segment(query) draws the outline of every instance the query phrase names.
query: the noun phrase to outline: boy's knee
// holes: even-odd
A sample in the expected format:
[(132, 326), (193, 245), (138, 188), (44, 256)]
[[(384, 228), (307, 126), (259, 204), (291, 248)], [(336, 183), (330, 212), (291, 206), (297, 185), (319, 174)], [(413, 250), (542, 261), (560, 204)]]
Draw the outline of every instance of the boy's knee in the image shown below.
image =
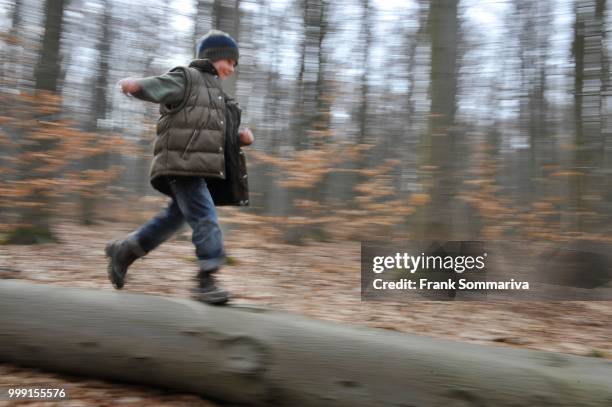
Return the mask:
[(221, 229), (218, 223), (215, 219), (207, 217), (199, 220), (196, 224), (193, 230), (194, 239), (198, 238), (202, 239), (221, 238)]

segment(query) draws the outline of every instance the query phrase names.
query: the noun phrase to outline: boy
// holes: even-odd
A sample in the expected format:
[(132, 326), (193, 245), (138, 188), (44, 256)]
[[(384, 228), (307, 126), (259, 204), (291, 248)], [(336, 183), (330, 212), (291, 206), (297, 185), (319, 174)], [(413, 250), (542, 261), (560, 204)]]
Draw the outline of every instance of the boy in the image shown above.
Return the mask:
[[(125, 239), (111, 242), (104, 248), (108, 259), (108, 277), (116, 289), (122, 288), (128, 267), (137, 259), (145, 255), (166, 240), (186, 222), (193, 230), (192, 241), (195, 246), (199, 270), (197, 277), (199, 285), (193, 292), (195, 299), (212, 304), (222, 304), (228, 301), (229, 294), (216, 286), (214, 276), (225, 259), (222, 236), (210, 187), (225, 179), (226, 173), (224, 148), (227, 144), (226, 135), (234, 135), (239, 125), (240, 111), (236, 104), (222, 90), (221, 81), (232, 74), (238, 62), (239, 54), (237, 43), (227, 34), (218, 30), (212, 30), (199, 40), (196, 46), (196, 59), (187, 67), (178, 67), (161, 76), (138, 79), (126, 78), (119, 82), (122, 92), (140, 99), (161, 104), (150, 177), (151, 183), (156, 189), (172, 198), (167, 208)], [(241, 146), (253, 143), (253, 134), (248, 128), (238, 132)], [(246, 204), (249, 200), (241, 200), (239, 204)]]

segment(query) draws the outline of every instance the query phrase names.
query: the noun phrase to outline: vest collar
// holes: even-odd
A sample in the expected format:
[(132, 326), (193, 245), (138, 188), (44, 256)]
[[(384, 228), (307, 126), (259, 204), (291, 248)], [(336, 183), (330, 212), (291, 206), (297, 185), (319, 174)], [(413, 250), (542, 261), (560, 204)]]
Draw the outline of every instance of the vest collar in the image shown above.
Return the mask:
[(194, 59), (189, 65), (189, 67), (192, 67), (197, 69), (201, 71), (209, 73), (213, 75), (218, 75), (218, 74), (215, 68), (210, 60), (206, 59)]

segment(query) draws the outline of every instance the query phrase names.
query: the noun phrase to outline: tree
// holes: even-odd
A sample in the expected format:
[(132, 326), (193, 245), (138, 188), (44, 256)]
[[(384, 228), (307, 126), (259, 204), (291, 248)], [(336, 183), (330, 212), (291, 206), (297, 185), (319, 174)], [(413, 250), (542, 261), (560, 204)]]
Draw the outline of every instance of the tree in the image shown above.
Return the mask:
[(36, 90), (45, 90), (51, 92), (57, 92), (58, 88), (58, 79), (60, 75), (60, 45), (62, 29), (63, 12), (65, 5), (65, 0), (47, 0), (45, 4), (45, 31), (41, 48), (40, 56), (35, 73)]
[[(90, 132), (96, 132), (99, 128), (98, 124), (100, 119), (106, 119), (109, 108), (107, 100), (108, 78), (110, 74), (110, 52), (112, 40), (111, 25), (112, 9), (108, 0), (102, 0), (102, 14), (100, 24), (100, 33), (96, 47), (99, 63), (96, 70), (88, 124), (87, 122), (84, 130)], [(81, 194), (81, 222), (86, 225), (94, 223), (97, 185), (93, 185), (89, 188), (86, 188)], [(89, 169), (98, 170), (106, 168), (109, 163), (109, 157), (107, 152), (102, 151), (101, 153), (93, 157), (90, 162)]]
[[(293, 158), (305, 162), (314, 162), (322, 159), (316, 155), (324, 154), (324, 150), (321, 149), (330, 126), (331, 91), (328, 86), (329, 81), (325, 76), (325, 65), (326, 57), (323, 47), (323, 42), (327, 33), (327, 3), (322, 0), (303, 0), (301, 4), (304, 36), (301, 45), (297, 98), (294, 110), (292, 131), (293, 143), (298, 155)], [(321, 177), (316, 177), (305, 184), (301, 181), (287, 184), (289, 188), (288, 194), (289, 210), (292, 215), (304, 214), (302, 210), (295, 207), (299, 202), (320, 203), (322, 199), (320, 192), (325, 190), (322, 186), (317, 184), (321, 181)], [(291, 243), (299, 244), (306, 235), (322, 233), (316, 228), (303, 225), (296, 225), (285, 228), (284, 241)], [(314, 172), (312, 168), (306, 167), (304, 170)]]
[[(26, 204), (19, 208), (21, 219), (21, 225), (8, 236), (8, 242), (35, 243), (55, 240), (50, 226), (50, 194), (49, 187), (36, 182), (45, 171), (45, 161), (39, 158), (55, 146), (56, 141), (47, 137), (37, 137), (29, 137), (28, 143), (21, 143), (22, 149), (20, 164), (20, 174), (25, 182), (30, 181), (31, 186)], [(35, 89), (40, 98), (49, 102), (51, 113), (56, 113), (58, 84), (60, 73), (60, 46), (63, 15), (65, 0), (47, 0), (45, 4), (45, 29), (40, 54), (35, 70)], [(36, 119), (48, 118), (44, 114), (36, 117)]]
[(583, 231), (586, 226), (585, 214), (588, 209), (584, 196), (589, 193), (591, 186), (588, 182), (596, 176), (593, 170), (601, 166), (604, 142), (602, 125), (602, 110), (605, 86), (608, 80), (607, 58), (605, 54), (605, 45), (603, 41), (605, 30), (605, 0), (576, 0), (574, 8), (575, 12), (574, 37), (572, 47), (572, 52), (574, 59), (574, 104), (575, 142), (573, 162), (573, 174), (570, 178), (570, 209), (572, 216), (571, 228), (577, 231)]
[(419, 224), (419, 235), (425, 238), (450, 239), (452, 231), (452, 201), (454, 197), (455, 169), (452, 153), (456, 147), (454, 129), (456, 108), (458, 59), (457, 50), (458, 25), (457, 20), (457, 1), (433, 0), (430, 4), (427, 27), (431, 44), (431, 67), (429, 93), (431, 102), (427, 129), (422, 146), (422, 168), (426, 181), (426, 190), (431, 199), (430, 204), (424, 207)]

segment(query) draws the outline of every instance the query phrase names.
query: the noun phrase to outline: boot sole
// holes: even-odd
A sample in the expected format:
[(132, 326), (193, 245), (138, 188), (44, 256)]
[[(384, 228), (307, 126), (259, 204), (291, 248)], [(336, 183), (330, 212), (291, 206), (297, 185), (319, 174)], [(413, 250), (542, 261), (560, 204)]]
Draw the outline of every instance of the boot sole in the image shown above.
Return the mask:
[(212, 305), (221, 305), (226, 304), (230, 300), (230, 296), (225, 292), (221, 293), (203, 293), (193, 292), (192, 295), (193, 299), (205, 303)]
[(105, 250), (106, 257), (108, 258), (107, 270), (107, 274), (110, 281), (115, 289), (121, 289), (124, 285), (124, 278), (120, 274), (116, 272), (113, 266), (114, 244), (117, 242), (111, 242), (106, 245)]

